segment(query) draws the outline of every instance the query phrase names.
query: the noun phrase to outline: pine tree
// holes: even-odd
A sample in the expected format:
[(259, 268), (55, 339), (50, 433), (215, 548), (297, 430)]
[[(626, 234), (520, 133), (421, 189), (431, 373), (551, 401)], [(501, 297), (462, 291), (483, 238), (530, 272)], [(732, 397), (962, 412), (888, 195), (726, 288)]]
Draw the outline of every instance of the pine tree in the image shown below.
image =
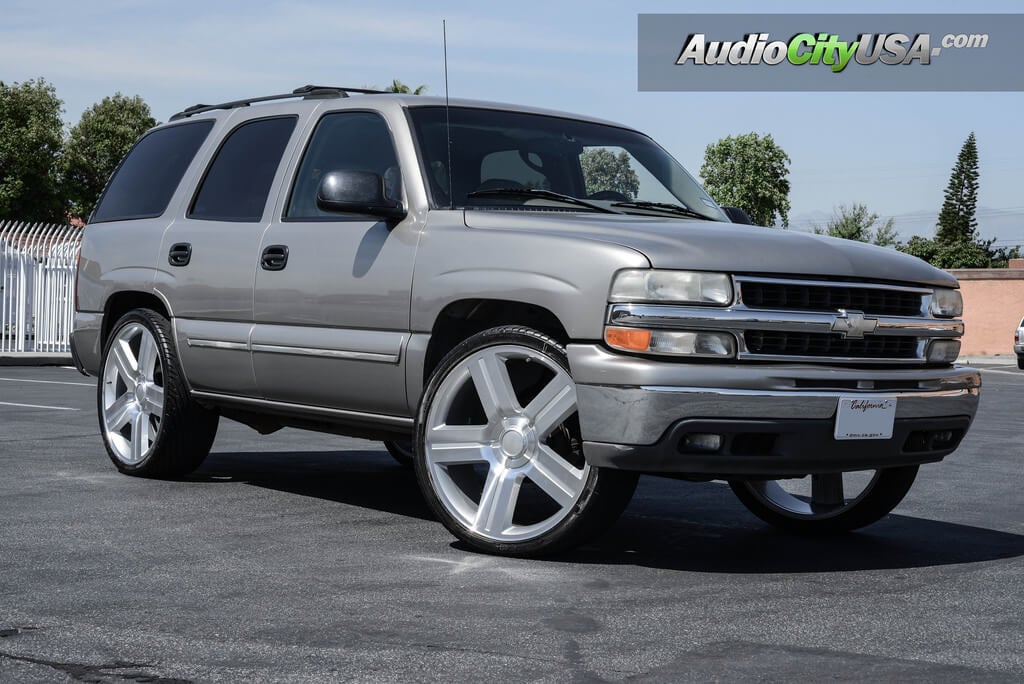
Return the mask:
[(913, 236), (906, 245), (898, 245), (898, 249), (923, 259), (935, 266), (946, 269), (973, 268), (1005, 268), (1010, 258), (1017, 258), (1020, 254), (1020, 248), (993, 248), (996, 238), (978, 239), (976, 214), (979, 170), (975, 133), (971, 132), (962, 147), (952, 171), (945, 194), (945, 198), (938, 220), (935, 239)]
[(945, 199), (938, 220), (936, 239), (939, 244), (950, 245), (976, 241), (977, 222), (976, 213), (979, 171), (977, 148), (974, 133), (971, 132), (962, 146), (945, 192)]

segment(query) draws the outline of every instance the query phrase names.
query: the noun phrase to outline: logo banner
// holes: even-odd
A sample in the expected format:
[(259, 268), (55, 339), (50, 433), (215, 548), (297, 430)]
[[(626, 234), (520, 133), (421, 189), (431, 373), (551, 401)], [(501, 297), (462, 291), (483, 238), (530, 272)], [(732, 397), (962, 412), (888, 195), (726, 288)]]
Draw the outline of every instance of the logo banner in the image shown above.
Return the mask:
[(1024, 91), (1024, 70), (1019, 63), (1024, 35), (1024, 14), (649, 14), (638, 14), (638, 90), (649, 91)]

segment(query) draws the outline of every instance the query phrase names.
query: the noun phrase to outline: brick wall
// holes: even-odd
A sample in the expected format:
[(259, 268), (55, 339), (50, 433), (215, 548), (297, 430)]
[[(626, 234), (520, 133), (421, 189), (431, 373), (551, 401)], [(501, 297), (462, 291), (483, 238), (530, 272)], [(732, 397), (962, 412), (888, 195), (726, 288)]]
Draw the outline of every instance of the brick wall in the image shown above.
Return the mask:
[(964, 300), (964, 318), (966, 330), (961, 351), (961, 355), (1012, 355), (1013, 336), (1018, 324), (1024, 316), (1024, 259), (1011, 261), (1011, 269), (958, 269), (949, 271), (959, 280)]

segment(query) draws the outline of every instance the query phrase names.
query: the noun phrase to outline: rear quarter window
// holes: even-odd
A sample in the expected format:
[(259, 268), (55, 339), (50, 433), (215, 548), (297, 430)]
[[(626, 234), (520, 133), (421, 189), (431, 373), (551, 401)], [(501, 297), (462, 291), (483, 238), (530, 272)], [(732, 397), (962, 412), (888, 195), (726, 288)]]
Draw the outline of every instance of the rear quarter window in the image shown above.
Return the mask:
[(143, 136), (128, 153), (112, 176), (91, 218), (90, 223), (157, 217), (164, 213), (184, 174), (214, 125), (212, 119), (175, 125), (154, 130)]

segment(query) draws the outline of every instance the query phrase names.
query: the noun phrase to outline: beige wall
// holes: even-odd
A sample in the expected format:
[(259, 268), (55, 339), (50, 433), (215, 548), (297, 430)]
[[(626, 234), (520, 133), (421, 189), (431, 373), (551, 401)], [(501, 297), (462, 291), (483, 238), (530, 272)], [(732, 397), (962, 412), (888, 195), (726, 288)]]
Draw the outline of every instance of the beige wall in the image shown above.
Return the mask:
[(1024, 267), (1004, 269), (959, 269), (950, 271), (960, 282), (964, 303), (964, 320), (966, 329), (961, 350), (961, 355), (1012, 355), (1013, 336), (1017, 326), (1024, 314)]

